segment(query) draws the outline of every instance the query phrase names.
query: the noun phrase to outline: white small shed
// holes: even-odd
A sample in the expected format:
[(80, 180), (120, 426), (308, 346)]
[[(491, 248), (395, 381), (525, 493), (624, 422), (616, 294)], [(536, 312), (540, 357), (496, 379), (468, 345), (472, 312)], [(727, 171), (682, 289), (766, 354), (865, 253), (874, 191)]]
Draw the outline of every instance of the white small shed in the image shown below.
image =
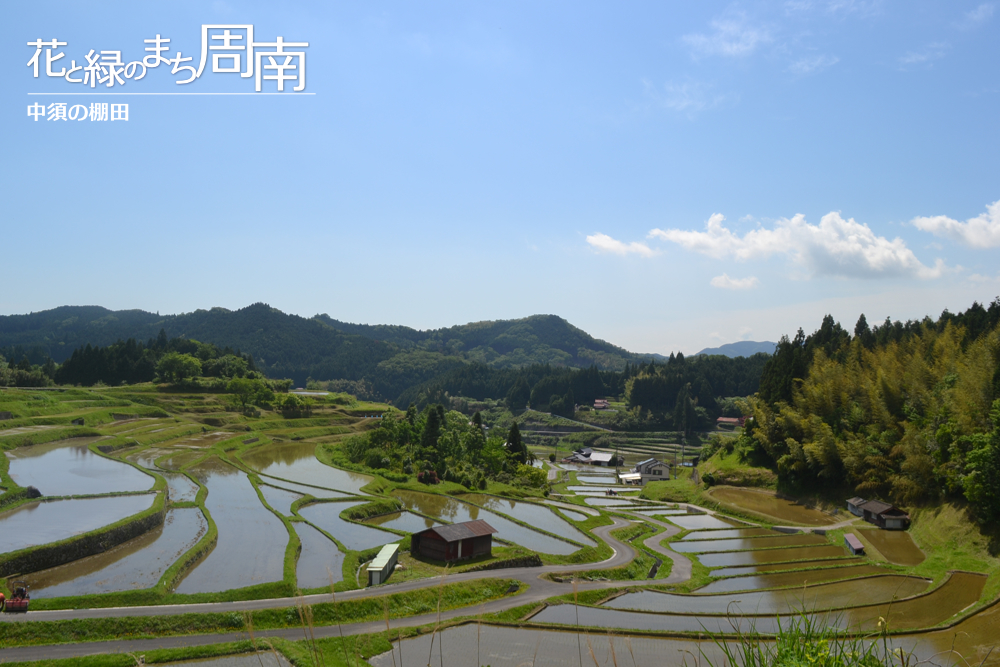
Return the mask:
[(379, 553), (369, 564), (367, 568), (369, 586), (379, 585), (385, 582), (394, 570), (398, 560), (399, 544), (396, 543), (383, 546)]

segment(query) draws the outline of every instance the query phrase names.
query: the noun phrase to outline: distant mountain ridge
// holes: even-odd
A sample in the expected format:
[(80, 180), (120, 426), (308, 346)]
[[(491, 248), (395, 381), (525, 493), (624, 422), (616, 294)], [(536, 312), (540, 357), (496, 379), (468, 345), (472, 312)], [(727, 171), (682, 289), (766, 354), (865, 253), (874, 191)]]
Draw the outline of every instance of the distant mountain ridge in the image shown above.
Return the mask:
[(714, 348), (706, 348), (697, 353), (695, 356), (702, 355), (723, 355), (732, 358), (741, 357), (748, 357), (761, 352), (768, 354), (773, 354), (777, 344), (773, 342), (738, 341), (738, 342), (725, 344)]
[(595, 338), (556, 315), (538, 315), (515, 320), (489, 321), (425, 331), (390, 325), (363, 325), (341, 322), (322, 314), (310, 319), (288, 314), (260, 302), (238, 310), (215, 308), (176, 315), (161, 315), (139, 310), (112, 311), (98, 306), (67, 306), (25, 315), (0, 316), (0, 353), (17, 357), (26, 354), (33, 363), (41, 363), (50, 355), (57, 363), (66, 360), (78, 346), (104, 346), (130, 338), (145, 341), (154, 339), (162, 328), (169, 338), (183, 337), (251, 353), (259, 367), (271, 377), (288, 377), (303, 386), (308, 378), (367, 380), (386, 398), (394, 398), (407, 388), (428, 381), (463, 364), (477, 362), (497, 368), (513, 368), (537, 363), (580, 368), (619, 369), (649, 359), (650, 355), (636, 354)]

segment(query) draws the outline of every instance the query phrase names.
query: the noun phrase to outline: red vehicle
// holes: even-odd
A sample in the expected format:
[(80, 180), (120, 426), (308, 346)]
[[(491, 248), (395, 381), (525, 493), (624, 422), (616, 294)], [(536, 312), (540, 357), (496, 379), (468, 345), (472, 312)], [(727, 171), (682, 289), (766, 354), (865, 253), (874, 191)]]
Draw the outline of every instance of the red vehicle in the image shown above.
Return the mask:
[(27, 591), (27, 586), (25, 581), (14, 581), (12, 587), (12, 594), (10, 600), (5, 600), (3, 594), (0, 592), (0, 611), (4, 611), (8, 613), (27, 613), (30, 600), (30, 596)]

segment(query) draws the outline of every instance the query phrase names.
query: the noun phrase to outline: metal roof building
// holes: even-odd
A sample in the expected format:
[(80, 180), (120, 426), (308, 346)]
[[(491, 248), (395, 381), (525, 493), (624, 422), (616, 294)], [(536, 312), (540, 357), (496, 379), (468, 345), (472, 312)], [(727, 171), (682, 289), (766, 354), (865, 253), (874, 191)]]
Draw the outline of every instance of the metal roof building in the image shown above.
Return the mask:
[(398, 559), (399, 543), (385, 544), (375, 558), (367, 565), (368, 581), (368, 586), (378, 585), (385, 582), (394, 570)]
[(498, 531), (483, 520), (474, 520), (466, 522), (448, 525), (435, 526), (411, 535), (411, 553), (435, 560), (448, 562), (492, 554), (492, 535)]

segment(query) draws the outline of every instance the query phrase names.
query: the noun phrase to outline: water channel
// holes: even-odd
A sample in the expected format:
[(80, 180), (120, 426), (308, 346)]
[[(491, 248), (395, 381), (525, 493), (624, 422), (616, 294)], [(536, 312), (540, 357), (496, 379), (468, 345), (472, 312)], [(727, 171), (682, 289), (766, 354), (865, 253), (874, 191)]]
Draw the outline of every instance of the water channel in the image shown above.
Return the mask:
[(181, 582), (176, 589), (178, 593), (216, 592), (280, 580), (283, 576), (283, 560), (289, 536), (284, 524), (260, 502), (256, 491), (245, 474), (215, 457), (199, 464), (189, 471), (208, 488), (206, 506), (218, 529), (218, 540), (215, 547)]
[(9, 461), (9, 476), (21, 487), (34, 486), (45, 496), (82, 495), (142, 491), (151, 488), (155, 480), (150, 476), (125, 463), (104, 457), (90, 451), (87, 445), (101, 438), (77, 438), (26, 447), (22, 447), (6, 452)]
[(407, 509), (412, 509), (423, 514), (440, 518), (455, 523), (478, 519), (483, 519), (498, 531), (496, 537), (518, 544), (532, 550), (550, 554), (567, 555), (579, 549), (579, 547), (553, 537), (539, 533), (500, 516), (492, 512), (447, 496), (404, 490), (395, 490), (391, 494), (399, 499)]
[(141, 536), (96, 555), (74, 561), (68, 564), (35, 573), (25, 577), (31, 589), (32, 596), (42, 598), (82, 595), (147, 588), (154, 586), (166, 570), (203, 537), (207, 530), (207, 523), (200, 509), (194, 508), (168, 510), (163, 525)]

